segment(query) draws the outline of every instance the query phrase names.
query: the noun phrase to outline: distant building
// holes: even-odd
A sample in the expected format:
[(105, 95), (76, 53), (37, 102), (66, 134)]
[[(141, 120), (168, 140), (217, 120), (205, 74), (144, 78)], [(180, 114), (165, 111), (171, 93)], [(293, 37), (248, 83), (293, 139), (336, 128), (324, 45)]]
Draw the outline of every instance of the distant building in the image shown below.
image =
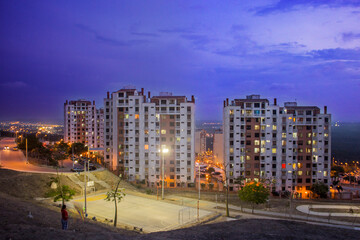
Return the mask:
[(194, 182), (194, 162), (195, 144), (194, 146), (195, 128), (194, 113), (195, 101), (193, 96), (190, 101), (184, 96), (174, 96), (170, 93), (162, 93), (158, 96), (151, 97), (149, 91), (147, 98), (144, 92), (144, 88), (139, 91), (132, 87), (126, 87), (110, 94), (109, 92), (104, 100), (105, 112), (105, 153), (104, 160), (108, 163), (110, 168), (123, 174), (129, 181), (144, 181), (150, 186), (156, 186), (161, 181), (162, 155), (159, 151), (164, 148), (169, 149), (169, 152), (164, 154), (165, 166), (164, 164), (165, 173), (166, 187), (176, 187), (185, 186), (189, 183)]
[(309, 197), (311, 185), (318, 181), (330, 184), (331, 152), (331, 116), (325, 106), (323, 114), (317, 106), (298, 106), (295, 102), (285, 103), (283, 107), (277, 106), (276, 98), (272, 105), (268, 99), (260, 98), (260, 95), (251, 95), (244, 99), (236, 99), (231, 102), (227, 99), (224, 103), (223, 115), (224, 135), (224, 156), (229, 178), (230, 190), (235, 190), (239, 187), (234, 183), (235, 179), (241, 176), (249, 180), (258, 180), (263, 179), (273, 183), (273, 191), (294, 191), (304, 198)]
[(103, 109), (96, 110), (95, 101), (91, 102), (86, 100), (76, 100), (74, 101), (66, 101), (64, 105), (64, 142), (72, 143), (79, 142), (84, 144), (92, 148), (98, 148), (103, 146)]
[(219, 131), (215, 131), (213, 135), (213, 149), (214, 161), (217, 163), (224, 164), (224, 136), (222, 130), (217, 130)]
[(199, 130), (195, 132), (195, 153), (198, 154), (202, 154), (207, 151), (207, 145), (206, 136), (207, 134), (205, 130)]

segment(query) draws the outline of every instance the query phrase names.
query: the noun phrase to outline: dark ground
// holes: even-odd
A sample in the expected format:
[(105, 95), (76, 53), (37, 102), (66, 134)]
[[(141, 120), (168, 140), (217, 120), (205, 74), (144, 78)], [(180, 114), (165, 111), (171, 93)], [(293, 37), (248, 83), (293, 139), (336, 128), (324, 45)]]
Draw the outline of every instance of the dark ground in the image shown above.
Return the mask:
[[(0, 170), (0, 239), (49, 239), (53, 240), (68, 239), (162, 239), (251, 239), (255, 240), (264, 239), (309, 239), (313, 240), (318, 239), (359, 239), (360, 231), (341, 229), (288, 221), (263, 219), (247, 219), (209, 224), (171, 231), (146, 234), (139, 234), (135, 232), (122, 229), (116, 229), (111, 226), (102, 223), (90, 221), (83, 223), (75, 213), (70, 213), (69, 231), (61, 231), (60, 214), (60, 208), (36, 201), (31, 199), (39, 194), (43, 194), (44, 190), (38, 189), (37, 185), (46, 186), (47, 178), (43, 179), (39, 174), (35, 174), (11, 172), (7, 170)], [(28, 218), (29, 212), (31, 212), (33, 218)], [(36, 180), (39, 176), (40, 180)]]

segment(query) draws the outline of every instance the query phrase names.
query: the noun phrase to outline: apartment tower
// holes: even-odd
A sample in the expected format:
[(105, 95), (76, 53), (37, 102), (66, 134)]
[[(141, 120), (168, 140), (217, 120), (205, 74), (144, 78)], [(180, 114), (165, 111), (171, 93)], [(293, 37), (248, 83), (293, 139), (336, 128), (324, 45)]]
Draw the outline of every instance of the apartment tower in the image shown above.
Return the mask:
[(95, 101), (91, 102), (86, 100), (77, 100), (73, 101), (66, 101), (64, 104), (64, 142), (73, 143), (78, 142), (87, 145), (91, 148), (100, 147), (103, 145), (103, 138), (101, 135), (101, 124), (103, 124), (103, 119), (100, 114), (101, 110), (97, 111), (95, 105)]
[[(104, 160), (108, 164), (110, 169), (117, 171), (130, 181), (137, 181), (144, 182), (149, 186), (157, 186), (162, 179), (162, 161), (164, 157), (165, 187), (184, 187), (188, 184), (194, 182), (194, 134), (195, 124), (194, 119), (195, 101), (193, 96), (190, 101), (184, 96), (174, 96), (170, 93), (161, 93), (157, 96), (151, 97), (149, 91), (146, 97), (143, 87), (140, 91), (132, 87), (126, 87), (110, 94), (109, 92), (104, 100), (105, 112), (105, 135), (104, 139), (105, 145), (105, 151)], [(166, 148), (170, 152), (164, 153), (160, 151)]]
[(331, 151), (331, 138), (330, 134), (331, 120), (331, 115), (327, 113), (326, 106), (322, 113), (317, 106), (298, 106), (296, 102), (289, 102), (280, 107), (275, 98), (273, 104), (267, 99), (262, 98), (258, 95), (251, 95), (243, 99), (235, 99), (230, 102), (226, 99), (223, 110), (224, 138), (224, 153), (225, 163), (229, 179), (230, 190), (236, 190), (240, 187), (234, 180), (242, 176), (246, 181), (263, 180), (268, 182), (274, 191), (282, 192), (287, 191), (293, 191), (303, 198), (309, 197), (311, 185), (318, 181), (330, 185)]

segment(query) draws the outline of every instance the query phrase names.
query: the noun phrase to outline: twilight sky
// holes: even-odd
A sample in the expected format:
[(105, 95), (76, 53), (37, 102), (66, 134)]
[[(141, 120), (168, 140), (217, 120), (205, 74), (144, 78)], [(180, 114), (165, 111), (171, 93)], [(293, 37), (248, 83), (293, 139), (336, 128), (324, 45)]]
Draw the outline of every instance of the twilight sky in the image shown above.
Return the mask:
[(270, 99), (277, 97), (279, 103), (297, 100), (299, 104), (322, 106), (327, 105), (335, 120), (360, 122), (360, 0), (322, 0), (196, 1), (104, 1), (0, 1), (0, 120), (63, 120), (63, 104), (66, 99), (82, 99), (96, 100), (97, 106), (102, 106), (107, 91), (113, 92), (127, 85), (133, 85), (157, 95), (161, 91), (169, 91), (176, 95), (195, 95), (197, 106), (196, 119), (201, 120), (222, 120), (222, 103), (225, 98), (242, 98), (249, 94), (259, 94)]

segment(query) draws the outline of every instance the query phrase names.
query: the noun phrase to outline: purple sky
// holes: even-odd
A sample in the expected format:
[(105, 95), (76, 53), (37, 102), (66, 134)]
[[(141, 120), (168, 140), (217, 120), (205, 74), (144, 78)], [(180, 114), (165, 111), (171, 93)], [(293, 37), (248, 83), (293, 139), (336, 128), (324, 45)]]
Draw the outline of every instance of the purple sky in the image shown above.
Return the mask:
[(277, 97), (279, 103), (297, 100), (299, 104), (322, 106), (327, 105), (335, 120), (350, 121), (360, 121), (360, 1), (343, 0), (315, 1), (305, 0), (215, 1), (131, 1), (0, 1), (0, 120), (61, 120), (63, 115), (63, 104), (66, 99), (94, 99), (101, 107), (107, 91), (113, 92), (127, 85), (133, 85), (156, 94), (161, 91), (169, 91), (176, 95), (195, 95), (197, 103), (197, 120), (222, 120), (222, 103), (225, 98), (242, 98), (249, 94), (260, 94), (270, 99)]

